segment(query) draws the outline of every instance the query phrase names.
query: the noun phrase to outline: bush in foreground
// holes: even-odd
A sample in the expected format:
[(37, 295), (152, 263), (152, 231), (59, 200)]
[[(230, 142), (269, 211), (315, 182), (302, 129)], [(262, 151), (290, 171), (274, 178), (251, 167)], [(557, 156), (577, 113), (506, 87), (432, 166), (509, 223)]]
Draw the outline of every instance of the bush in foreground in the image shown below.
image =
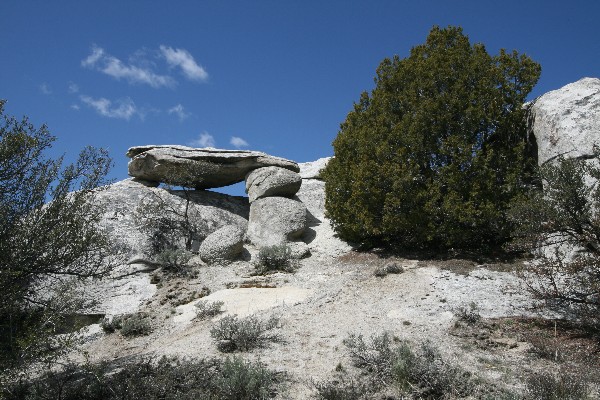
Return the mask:
[(276, 245), (263, 247), (259, 250), (258, 258), (256, 264), (257, 273), (261, 275), (276, 271), (293, 272), (296, 266), (292, 257), (292, 251), (290, 247), (284, 243), (280, 245)]
[(158, 360), (143, 359), (124, 365), (103, 364), (95, 366), (78, 366), (70, 365), (60, 372), (49, 372), (34, 381), (22, 382), (7, 387), (0, 393), (0, 397), (9, 400), (35, 400), (50, 399), (73, 400), (158, 400), (171, 399), (251, 400), (271, 398), (275, 396), (280, 381), (274, 372), (270, 371), (260, 363), (247, 362), (240, 358), (228, 358), (224, 361), (212, 359), (190, 361), (164, 357)]
[(217, 341), (218, 350), (224, 352), (247, 351), (264, 345), (268, 342), (280, 341), (281, 339), (277, 333), (270, 333), (274, 329), (280, 327), (280, 321), (278, 317), (273, 316), (264, 322), (257, 317), (252, 315), (244, 318), (240, 318), (236, 315), (223, 316), (210, 331), (211, 337)]

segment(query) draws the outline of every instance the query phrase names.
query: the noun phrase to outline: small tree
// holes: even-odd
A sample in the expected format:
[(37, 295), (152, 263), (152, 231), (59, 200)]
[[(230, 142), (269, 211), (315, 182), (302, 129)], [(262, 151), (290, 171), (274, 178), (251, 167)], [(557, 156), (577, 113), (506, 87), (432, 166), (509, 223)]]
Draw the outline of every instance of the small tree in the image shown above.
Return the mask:
[(94, 188), (103, 183), (111, 162), (106, 151), (86, 148), (73, 165), (63, 166), (63, 159), (50, 159), (44, 153), (55, 139), (44, 126), (37, 129), (25, 118), (20, 121), (4, 114), (4, 101), (0, 101), (0, 222), (0, 364), (3, 372), (7, 373), (30, 362), (50, 359), (68, 344), (56, 337), (67, 317), (81, 308), (82, 302), (67, 278), (84, 278), (101, 276), (108, 272), (111, 264), (106, 262), (108, 255), (115, 255), (108, 238), (98, 226), (103, 212), (94, 201)]
[(556, 158), (556, 160), (541, 167), (540, 174), (543, 184), (543, 190), (539, 188), (533, 189), (514, 204), (509, 213), (510, 218), (516, 227), (513, 233), (515, 238), (509, 248), (532, 253), (537, 258), (523, 268), (522, 277), (533, 294), (545, 301), (546, 305), (570, 318), (574, 318), (584, 325), (600, 328), (600, 188), (598, 184), (600, 177), (600, 156), (590, 160)]
[(535, 163), (528, 137), (522, 105), (540, 75), (540, 66), (525, 55), (501, 50), (498, 56), (490, 56), (482, 44), (471, 44), (460, 28), (452, 27), (442, 29), (434, 26), (424, 44), (414, 47), (407, 58), (384, 59), (378, 67), (374, 90), (369, 94), (364, 92), (347, 117), (333, 143), (335, 155), (323, 173), (326, 183), (326, 210), (336, 230), (343, 237), (354, 242), (432, 249), (471, 248), (489, 248), (502, 243), (509, 237), (510, 227), (503, 215), (511, 200), (522, 191), (528, 175)]

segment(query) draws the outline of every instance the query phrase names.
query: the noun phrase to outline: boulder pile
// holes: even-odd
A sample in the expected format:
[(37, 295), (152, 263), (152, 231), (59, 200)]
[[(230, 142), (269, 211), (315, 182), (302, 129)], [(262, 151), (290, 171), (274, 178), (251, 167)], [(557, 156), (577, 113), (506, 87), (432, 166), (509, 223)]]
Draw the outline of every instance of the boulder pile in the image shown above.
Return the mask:
[(302, 184), (302, 178), (299, 174), (300, 168), (296, 162), (254, 151), (244, 151), (203, 148), (198, 149), (184, 146), (170, 145), (154, 146), (150, 145), (130, 148), (126, 155), (131, 158), (128, 166), (129, 174), (142, 183), (149, 185), (163, 183), (197, 189), (224, 187), (245, 180), (247, 192), (249, 196), (250, 210), (246, 232), (241, 231), (238, 225), (225, 226), (209, 234), (200, 246), (199, 251), (200, 257), (207, 262), (215, 262), (235, 259), (242, 250), (244, 237), (258, 248), (284, 244), (289, 244), (297, 258), (309, 254), (307, 245), (300, 241), (307, 226), (307, 207), (295, 196)]

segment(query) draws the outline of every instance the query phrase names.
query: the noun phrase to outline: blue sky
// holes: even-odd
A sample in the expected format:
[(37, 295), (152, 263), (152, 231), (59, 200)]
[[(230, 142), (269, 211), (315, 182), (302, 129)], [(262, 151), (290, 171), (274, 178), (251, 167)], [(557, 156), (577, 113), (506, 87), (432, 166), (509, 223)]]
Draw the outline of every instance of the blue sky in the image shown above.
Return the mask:
[[(45, 123), (58, 139), (52, 151), (72, 158), (86, 145), (108, 148), (115, 162), (110, 178), (127, 178), (127, 159), (124, 154), (129, 146), (149, 144), (176, 144), (259, 150), (303, 163), (333, 154), (331, 144), (343, 120), (362, 91), (371, 90), (376, 67), (384, 57), (407, 56), (411, 47), (423, 42), (432, 26), (461, 25), (471, 41), (484, 43), (490, 53), (496, 54), (501, 47), (527, 54), (542, 65), (542, 76), (531, 96), (536, 96), (587, 76), (600, 77), (600, 36), (597, 23), (600, 7), (598, 0), (564, 2), (555, 0), (455, 1), (223, 1), (53, 1), (1, 0), (0, 5), (0, 97), (8, 100), (6, 112), (20, 117), (26, 114), (35, 125)], [(240, 187), (228, 191), (242, 195)]]

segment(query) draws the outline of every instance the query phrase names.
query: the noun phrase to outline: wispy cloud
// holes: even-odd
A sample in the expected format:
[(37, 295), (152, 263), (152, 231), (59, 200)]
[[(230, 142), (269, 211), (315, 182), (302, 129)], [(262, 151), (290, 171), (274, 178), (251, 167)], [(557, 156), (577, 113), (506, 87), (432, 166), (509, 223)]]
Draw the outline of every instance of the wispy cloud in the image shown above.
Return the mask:
[(52, 91), (48, 84), (44, 82), (39, 87), (41, 93), (45, 95), (49, 95), (52, 94)]
[(74, 94), (79, 92), (79, 86), (73, 82), (69, 82), (68, 85), (68, 91), (70, 94)]
[(138, 109), (132, 100), (128, 98), (117, 100), (115, 105), (112, 101), (105, 98), (101, 98), (95, 99), (89, 96), (83, 95), (80, 98), (82, 102), (94, 110), (99, 114), (106, 117), (129, 120), (134, 115), (138, 113)]
[(184, 106), (180, 104), (177, 104), (177, 105), (173, 107), (168, 110), (168, 114), (174, 114), (178, 117), (180, 121), (184, 120), (190, 116), (190, 115), (191, 114), (186, 112)]
[(80, 62), (83, 67), (97, 70), (118, 80), (124, 79), (133, 84), (139, 83), (148, 85), (155, 88), (166, 87), (172, 87), (176, 85), (176, 81), (171, 77), (167, 75), (162, 75), (154, 73), (148, 66), (138, 66), (124, 63), (119, 59), (106, 53), (104, 49), (94, 46), (90, 55)]
[(198, 81), (206, 81), (208, 78), (208, 74), (203, 67), (198, 64), (197, 63), (192, 55), (186, 49), (176, 49), (167, 46), (161, 45), (160, 48), (161, 53), (171, 67), (180, 67), (183, 73), (188, 79)]
[(233, 136), (230, 140), (230, 144), (239, 149), (243, 147), (248, 147), (249, 145), (249, 143), (245, 140), (242, 138)]
[(202, 147), (215, 147), (215, 140), (213, 136), (206, 132), (202, 132), (197, 139), (193, 140), (189, 143), (191, 146)]
[(73, 104), (69, 107), (72, 109), (78, 111), (80, 110), (80, 106), (77, 104)]

